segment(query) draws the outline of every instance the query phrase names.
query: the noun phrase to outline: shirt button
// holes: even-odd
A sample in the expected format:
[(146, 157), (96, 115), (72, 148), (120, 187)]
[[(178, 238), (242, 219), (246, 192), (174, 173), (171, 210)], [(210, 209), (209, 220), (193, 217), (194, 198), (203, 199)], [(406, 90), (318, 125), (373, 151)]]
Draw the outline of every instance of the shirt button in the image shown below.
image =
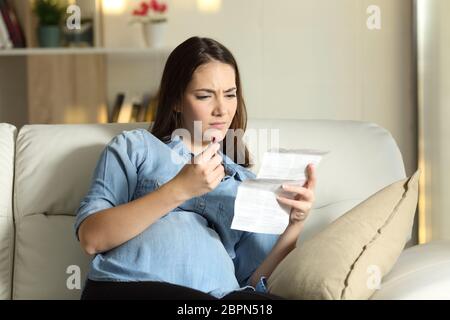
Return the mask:
[(199, 210), (203, 211), (205, 208), (205, 201), (201, 198), (199, 198), (198, 201), (197, 205)]

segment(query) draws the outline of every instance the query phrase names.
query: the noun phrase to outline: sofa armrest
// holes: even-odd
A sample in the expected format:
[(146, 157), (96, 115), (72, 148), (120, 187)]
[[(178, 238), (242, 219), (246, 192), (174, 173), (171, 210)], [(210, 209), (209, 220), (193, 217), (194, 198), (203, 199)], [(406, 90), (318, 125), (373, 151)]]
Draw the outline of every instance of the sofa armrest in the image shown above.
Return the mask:
[(438, 241), (412, 247), (404, 250), (393, 268), (383, 279), (380, 290), (377, 290), (370, 299), (378, 300), (403, 299), (419, 300), (428, 299), (450, 299), (450, 241)]

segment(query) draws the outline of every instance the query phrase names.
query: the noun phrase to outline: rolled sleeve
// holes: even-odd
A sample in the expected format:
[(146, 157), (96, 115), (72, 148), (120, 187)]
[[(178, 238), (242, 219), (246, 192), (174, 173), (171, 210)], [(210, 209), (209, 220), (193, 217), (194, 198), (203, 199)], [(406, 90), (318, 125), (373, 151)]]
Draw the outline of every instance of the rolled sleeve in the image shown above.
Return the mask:
[(103, 150), (97, 163), (93, 173), (89, 190), (77, 210), (74, 227), (76, 237), (79, 242), (78, 230), (82, 222), (89, 216), (99, 211), (130, 202), (137, 184), (137, 169), (140, 164), (145, 158), (146, 153), (143, 152), (142, 139), (142, 133), (135, 131), (126, 131), (115, 137), (109, 142)]
[[(276, 243), (279, 237), (279, 235), (244, 232), (239, 242), (237, 243), (235, 248), (236, 256), (234, 260), (235, 270), (236, 277), (240, 286), (245, 286), (250, 285), (250, 278), (256, 270), (266, 258)], [(266, 278), (262, 277), (258, 282), (255, 288), (257, 291), (266, 292)]]
[(256, 286), (255, 289), (258, 292), (267, 293), (267, 280), (265, 276), (261, 277)]

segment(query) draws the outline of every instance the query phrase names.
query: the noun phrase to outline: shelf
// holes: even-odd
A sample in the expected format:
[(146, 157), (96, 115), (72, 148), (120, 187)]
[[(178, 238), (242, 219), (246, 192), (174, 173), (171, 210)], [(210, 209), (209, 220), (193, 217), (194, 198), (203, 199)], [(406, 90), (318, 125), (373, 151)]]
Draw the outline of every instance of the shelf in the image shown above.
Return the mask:
[(38, 48), (10, 49), (6, 49), (0, 50), (0, 56), (18, 56), (41, 55), (64, 55), (97, 54), (120, 54), (131, 55), (135, 54), (140, 55), (145, 55), (163, 53), (169, 51), (174, 48), (167, 47), (157, 48), (88, 48), (74, 48), (63, 47), (59, 48)]

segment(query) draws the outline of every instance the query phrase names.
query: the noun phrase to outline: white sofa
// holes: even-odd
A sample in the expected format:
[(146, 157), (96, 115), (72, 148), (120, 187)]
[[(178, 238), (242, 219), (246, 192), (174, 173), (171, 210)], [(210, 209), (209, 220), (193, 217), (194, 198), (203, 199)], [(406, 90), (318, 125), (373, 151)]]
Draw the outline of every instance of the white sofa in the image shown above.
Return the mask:
[[(79, 266), (83, 283), (87, 273), (90, 257), (84, 254), (74, 235), (73, 227), (75, 210), (88, 189), (95, 164), (105, 144), (122, 131), (148, 127), (148, 123), (131, 124), (47, 125), (26, 125), (17, 133), (16, 127), (0, 123), (0, 299), (79, 299), (81, 292), (76, 286), (77, 266)], [(314, 234), (345, 212), (384, 186), (405, 177), (403, 161), (398, 147), (388, 131), (372, 123), (348, 121), (300, 120), (264, 120), (250, 119), (248, 129), (279, 129), (280, 146), (287, 148), (312, 148), (332, 151), (323, 160), (318, 169), (317, 199), (304, 231), (299, 238), (300, 242)], [(450, 243), (440, 242), (405, 249), (392, 271), (384, 278), (381, 288), (373, 295), (372, 299), (450, 299)], [(268, 146), (251, 144), (250, 149), (257, 161)], [(76, 284), (74, 288), (66, 284)], [(258, 163), (253, 170), (258, 170)]]

